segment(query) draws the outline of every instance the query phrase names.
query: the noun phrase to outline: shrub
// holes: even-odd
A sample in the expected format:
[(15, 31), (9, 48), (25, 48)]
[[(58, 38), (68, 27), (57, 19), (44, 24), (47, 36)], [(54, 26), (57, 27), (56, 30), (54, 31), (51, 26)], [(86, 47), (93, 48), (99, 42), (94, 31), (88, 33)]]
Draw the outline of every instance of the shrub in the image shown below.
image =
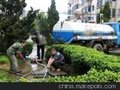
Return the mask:
[(50, 56), (49, 52), (52, 47), (54, 47), (59, 51), (64, 54), (66, 62), (75, 70), (72, 71), (77, 72), (78, 72), (83, 69), (81, 67), (80, 65), (83, 65), (80, 63), (84, 63), (84, 66), (85, 64), (87, 68), (88, 67), (87, 71), (88, 70), (91, 68), (96, 68), (94, 69), (105, 71), (106, 69), (114, 72), (119, 72), (120, 70), (120, 59), (116, 56), (108, 55), (103, 52), (99, 52), (99, 51), (93, 49), (80, 46), (74, 45), (63, 45), (57, 44), (59, 45), (54, 45), (49, 48), (46, 55), (47, 55), (46, 57), (48, 58)]
[(120, 72), (118, 73), (116, 73), (106, 70), (104, 72), (102, 71), (98, 71), (94, 69), (91, 69), (87, 74), (83, 75), (79, 76), (81, 75), (73, 76), (63, 76), (59, 77), (61, 76), (57, 77), (58, 76), (48, 78), (48, 82), (120, 82)]

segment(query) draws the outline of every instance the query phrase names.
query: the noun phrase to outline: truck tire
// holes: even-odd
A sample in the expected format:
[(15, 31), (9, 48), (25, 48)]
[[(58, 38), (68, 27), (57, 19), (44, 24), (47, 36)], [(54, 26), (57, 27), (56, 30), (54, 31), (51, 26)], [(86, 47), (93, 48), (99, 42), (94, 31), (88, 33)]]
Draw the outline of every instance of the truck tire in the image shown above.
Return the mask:
[(109, 54), (109, 50), (110, 48), (111, 47), (107, 46), (104, 48), (104, 52), (107, 54)]
[(94, 44), (93, 48), (99, 51), (103, 51), (103, 48), (101, 44)]

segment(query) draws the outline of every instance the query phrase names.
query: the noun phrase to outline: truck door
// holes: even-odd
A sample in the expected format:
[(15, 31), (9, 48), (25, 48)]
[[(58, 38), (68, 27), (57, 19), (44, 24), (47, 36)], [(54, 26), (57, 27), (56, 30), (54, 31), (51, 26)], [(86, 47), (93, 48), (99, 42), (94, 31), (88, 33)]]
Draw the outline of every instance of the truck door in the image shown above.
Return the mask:
[(118, 41), (117, 39), (117, 44), (120, 45), (120, 24), (118, 24), (118, 39), (117, 37)]
[(117, 39), (113, 41), (118, 45), (119, 43), (120, 45), (120, 38), (119, 40), (120, 36), (120, 29), (119, 31), (120, 28), (118, 23), (113, 23), (111, 24), (107, 24), (109, 25), (114, 29), (115, 33), (116, 36), (117, 34)]

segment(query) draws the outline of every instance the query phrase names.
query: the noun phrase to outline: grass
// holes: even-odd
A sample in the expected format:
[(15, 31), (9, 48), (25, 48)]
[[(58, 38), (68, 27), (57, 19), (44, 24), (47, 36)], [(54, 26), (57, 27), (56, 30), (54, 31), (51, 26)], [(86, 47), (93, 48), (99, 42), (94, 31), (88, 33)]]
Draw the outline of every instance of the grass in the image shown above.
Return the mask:
[[(9, 82), (10, 80), (10, 76), (9, 78), (8, 72), (5, 71), (0, 69), (0, 74), (1, 72), (0, 77), (0, 82)], [(0, 64), (8, 64), (8, 60), (9, 61), (7, 56), (5, 55), (0, 55)], [(1, 67), (2, 67), (2, 66), (1, 65)]]
[(0, 55), (0, 64), (5, 64), (9, 62), (7, 61), (9, 61), (7, 56), (5, 55)]
[(10, 80), (10, 76), (9, 78), (8, 72), (1, 70), (0, 69), (1, 74), (0, 75), (0, 82), (9, 82)]
[(18, 77), (18, 76), (10, 74), (10, 73), (2, 69), (0, 69), (0, 83), (3, 82), (3, 83), (6, 82), (19, 82), (17, 81)]

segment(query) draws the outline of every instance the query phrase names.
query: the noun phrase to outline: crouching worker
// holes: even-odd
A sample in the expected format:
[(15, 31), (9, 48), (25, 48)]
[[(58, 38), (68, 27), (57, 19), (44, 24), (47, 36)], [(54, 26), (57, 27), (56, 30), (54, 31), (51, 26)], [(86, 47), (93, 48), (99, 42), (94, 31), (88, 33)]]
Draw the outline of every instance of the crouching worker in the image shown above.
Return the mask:
[(55, 48), (52, 48), (51, 51), (51, 57), (49, 58), (47, 66), (49, 70), (51, 67), (55, 68), (56, 71), (61, 71), (62, 66), (63, 68), (64, 62), (64, 56), (59, 52), (57, 52)]
[(12, 73), (17, 74), (15, 75), (20, 75), (21, 74), (21, 70), (20, 72), (17, 60), (17, 56), (16, 58), (17, 55), (21, 60), (25, 60), (21, 52), (24, 46), (25, 47), (27, 44), (25, 40), (20, 40), (20, 41), (15, 43), (8, 48), (7, 50), (7, 54), (9, 58), (10, 63), (10, 67), (9, 71)]

